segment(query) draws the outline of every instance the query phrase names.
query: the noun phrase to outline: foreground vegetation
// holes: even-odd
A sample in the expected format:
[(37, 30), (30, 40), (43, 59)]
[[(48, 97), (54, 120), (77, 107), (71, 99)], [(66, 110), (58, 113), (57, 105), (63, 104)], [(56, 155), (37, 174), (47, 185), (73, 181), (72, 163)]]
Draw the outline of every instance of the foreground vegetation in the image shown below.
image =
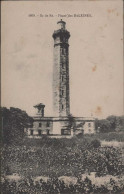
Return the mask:
[(11, 174), (16, 172), (21, 175), (26, 176), (38, 176), (42, 175), (51, 177), (66, 176), (77, 176), (86, 172), (97, 172), (98, 176), (105, 174), (115, 175), (119, 175), (123, 172), (122, 153), (122, 149), (118, 148), (109, 147), (100, 147), (99, 141), (95, 140), (89, 142), (86, 138), (80, 138), (75, 137), (71, 139), (50, 139), (46, 137), (45, 138), (34, 140), (36, 139), (26, 139), (23, 143), (23, 145), (9, 146), (3, 146), (2, 161), (3, 173), (11, 173)]
[[(24, 136), (24, 127), (32, 126), (32, 119), (25, 112), (15, 108), (10, 108), (10, 110), (6, 108), (2, 108), (2, 136), (1, 173), (3, 180), (1, 185), (3, 194), (25, 194), (58, 193), (95, 193), (120, 193), (124, 192), (124, 185), (121, 179), (124, 173), (124, 164), (123, 159), (124, 155), (123, 151), (124, 147), (101, 147), (101, 140), (124, 142), (123, 118), (109, 117), (107, 122), (104, 120), (100, 121), (96, 120), (97, 128), (100, 127), (101, 132), (91, 135), (86, 135), (80, 134), (70, 139), (51, 139), (44, 135), (41, 139), (29, 139)], [(109, 182), (106, 186), (104, 183), (99, 186), (96, 185), (87, 177), (82, 181), (82, 174), (92, 174), (90, 173), (95, 172), (96, 177), (112, 176), (118, 178), (117, 182), (111, 178)], [(75, 184), (67, 184), (58, 178), (63, 176), (72, 177), (76, 177), (77, 181)], [(39, 176), (48, 177), (46, 181), (41, 178), (39, 183), (33, 180)], [(7, 179), (15, 174), (21, 179), (17, 180)], [(105, 130), (111, 131), (109, 133)]]
[(30, 177), (30, 179), (26, 179), (22, 181), (21, 180), (18, 184), (14, 181), (10, 183), (11, 182), (6, 181), (2, 184), (2, 188), (3, 194), (45, 194), (71, 194), (69, 193), (80, 194), (86, 193), (88, 194), (92, 193), (97, 194), (95, 193), (111, 194), (116, 193), (121, 194), (124, 190), (124, 186), (122, 182), (118, 183), (111, 179), (107, 186), (103, 185), (99, 186), (94, 186), (96, 185), (92, 184), (92, 181), (87, 178), (83, 181), (79, 178), (76, 184), (70, 184), (68, 185), (56, 178), (57, 179), (52, 178), (47, 181), (46, 182), (41, 179), (40, 182), (36, 182), (35, 185), (33, 181)]
[[(75, 137), (71, 139), (50, 139), (46, 137), (41, 138), (43, 139), (26, 139), (19, 145), (10, 146), (7, 145), (3, 147), (2, 152), (2, 175), (4, 178), (2, 185), (3, 194), (13, 194), (52, 193), (111, 193), (120, 193), (124, 190), (124, 186), (122, 182), (118, 183), (111, 179), (108, 185), (104, 185), (98, 186), (94, 185), (88, 178), (82, 181), (81, 176), (82, 174), (87, 173), (96, 172), (96, 176), (101, 177), (101, 176), (110, 175), (121, 177), (124, 172), (124, 165), (122, 159), (122, 149), (118, 148), (109, 147), (101, 147), (99, 140), (93, 140), (87, 137), (85, 138), (79, 138)], [(77, 177), (77, 183), (67, 185), (62, 181), (58, 179), (61, 176)], [(11, 175), (16, 172), (21, 178), (20, 182), (10, 181), (10, 182), (6, 179), (7, 175)], [(50, 178), (46, 181), (42, 180), (42, 179), (38, 182), (34, 183), (34, 178), (41, 175)]]

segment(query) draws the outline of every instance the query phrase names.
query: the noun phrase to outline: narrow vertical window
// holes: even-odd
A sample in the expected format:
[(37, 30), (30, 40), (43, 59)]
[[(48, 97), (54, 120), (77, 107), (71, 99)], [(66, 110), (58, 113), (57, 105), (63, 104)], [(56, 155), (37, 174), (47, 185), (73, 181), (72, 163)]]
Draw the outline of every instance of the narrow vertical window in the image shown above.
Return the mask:
[(43, 124), (39, 123), (39, 127), (43, 126), (41, 125)]
[(64, 54), (66, 54), (66, 49), (64, 49)]
[(30, 135), (33, 135), (33, 131), (32, 129)]
[(62, 111), (64, 107), (62, 103)]
[(50, 125), (50, 123), (48, 121), (46, 125), (48, 128)]
[(62, 74), (61, 79), (62, 83), (64, 80), (64, 76)]
[(62, 50), (62, 55), (66, 54), (66, 51), (63, 47)]
[(50, 131), (48, 130), (47, 130), (47, 134), (48, 136)]
[(61, 94), (63, 97), (64, 93), (64, 90), (61, 90)]
[(41, 136), (41, 130), (38, 130), (38, 135)]

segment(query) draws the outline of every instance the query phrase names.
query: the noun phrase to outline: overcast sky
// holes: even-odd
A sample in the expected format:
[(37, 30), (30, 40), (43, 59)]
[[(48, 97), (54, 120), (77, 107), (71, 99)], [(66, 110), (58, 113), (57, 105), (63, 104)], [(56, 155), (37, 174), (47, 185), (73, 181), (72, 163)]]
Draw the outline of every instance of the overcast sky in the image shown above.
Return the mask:
[[(67, 30), (70, 31), (71, 35), (69, 42), (70, 45), (69, 50), (70, 85), (71, 113), (75, 116), (91, 116), (91, 114), (95, 117), (103, 118), (109, 115), (123, 115), (123, 29), (123, 12), (122, 1), (81, 1), (57, 2), (33, 1), (29, 2), (19, 1), (8, 2), (2, 1), (2, 65), (1, 69), (2, 75), (2, 106), (11, 107), (17, 107), (23, 109), (30, 115), (34, 114), (34, 110), (33, 105), (41, 102), (45, 104), (45, 115), (49, 116), (53, 116), (52, 111), (52, 82), (53, 60), (53, 40), (52, 35), (58, 21), (62, 18), (66, 23)], [(91, 14), (92, 17), (59, 17), (58, 13), (63, 15), (68, 14)], [(39, 17), (38, 14), (53, 14), (54, 17)], [(35, 17), (29, 17), (29, 14), (35, 14)]]

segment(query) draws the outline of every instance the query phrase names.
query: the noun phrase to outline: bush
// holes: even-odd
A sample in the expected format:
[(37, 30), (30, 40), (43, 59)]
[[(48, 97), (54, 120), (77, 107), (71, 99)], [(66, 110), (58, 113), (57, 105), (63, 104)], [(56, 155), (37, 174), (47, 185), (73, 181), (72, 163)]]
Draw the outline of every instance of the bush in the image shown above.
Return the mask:
[(79, 133), (75, 136), (78, 138), (84, 138), (84, 134), (83, 133)]
[[(22, 176), (42, 176), (40, 175), (52, 177), (67, 176), (76, 176), (76, 178), (79, 174), (83, 174), (86, 172), (96, 172), (100, 176), (106, 175), (104, 174), (117, 176), (123, 174), (124, 170), (122, 160), (122, 151), (120, 148), (106, 147), (97, 147), (100, 145), (96, 141), (98, 142), (98, 140), (89, 140), (85, 138), (80, 139), (76, 138), (68, 139), (52, 139), (48, 138), (48, 139), (44, 137), (44, 143), (42, 139), (27, 139), (24, 143), (24, 145), (16, 146), (4, 146), (2, 149), (2, 158), (1, 163), (2, 169), (2, 174), (5, 174), (8, 170), (11, 173), (17, 173)], [(9, 166), (9, 170), (5, 167)], [(90, 143), (94, 142), (96, 143)]]
[(96, 139), (91, 141), (91, 145), (93, 148), (97, 148), (101, 146), (101, 142), (98, 140)]
[(54, 179), (54, 178), (47, 180), (46, 182), (41, 179), (40, 182), (34, 183), (33, 179), (25, 179), (20, 181), (22, 182), (18, 182), (18, 185), (16, 181), (10, 182), (6, 180), (3, 182), (2, 183), (2, 193), (5, 194), (35, 194), (33, 193), (42, 194), (40, 193), (49, 194), (58, 194), (56, 193), (63, 194), (76, 194), (74, 193), (86, 194), (93, 193), (91, 194), (102, 193), (108, 193), (108, 194), (112, 193), (114, 194), (114, 193), (118, 194), (123, 192), (124, 190), (124, 186), (122, 185), (117, 184), (115, 181), (111, 180), (110, 183), (110, 188), (106, 185), (102, 185), (98, 186), (94, 185), (91, 180), (86, 177), (84, 181), (80, 180), (78, 180), (76, 184), (71, 184), (67, 185), (64, 181), (61, 181), (57, 178)]

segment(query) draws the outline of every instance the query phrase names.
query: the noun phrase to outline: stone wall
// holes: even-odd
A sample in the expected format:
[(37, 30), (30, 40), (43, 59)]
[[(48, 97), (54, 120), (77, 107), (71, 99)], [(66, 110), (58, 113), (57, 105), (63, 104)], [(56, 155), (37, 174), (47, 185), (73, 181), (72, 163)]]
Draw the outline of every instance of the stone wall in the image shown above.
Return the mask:
[(60, 54), (60, 47), (58, 44), (58, 46), (54, 48), (54, 58), (53, 73), (53, 106), (54, 116), (59, 116), (59, 102), (60, 98), (59, 100), (60, 94), (60, 64), (59, 66), (60, 62), (60, 56), (59, 58)]
[(69, 47), (68, 40), (70, 36), (70, 34), (67, 30), (63, 30), (59, 29), (61, 30), (54, 31), (53, 35), (54, 41), (54, 57), (53, 76), (53, 104), (54, 116), (60, 117), (67, 116), (70, 114), (70, 106), (69, 87)]
[(68, 45), (61, 45), (60, 52), (60, 116), (66, 116), (70, 114), (70, 105), (69, 88), (69, 62), (68, 49)]

